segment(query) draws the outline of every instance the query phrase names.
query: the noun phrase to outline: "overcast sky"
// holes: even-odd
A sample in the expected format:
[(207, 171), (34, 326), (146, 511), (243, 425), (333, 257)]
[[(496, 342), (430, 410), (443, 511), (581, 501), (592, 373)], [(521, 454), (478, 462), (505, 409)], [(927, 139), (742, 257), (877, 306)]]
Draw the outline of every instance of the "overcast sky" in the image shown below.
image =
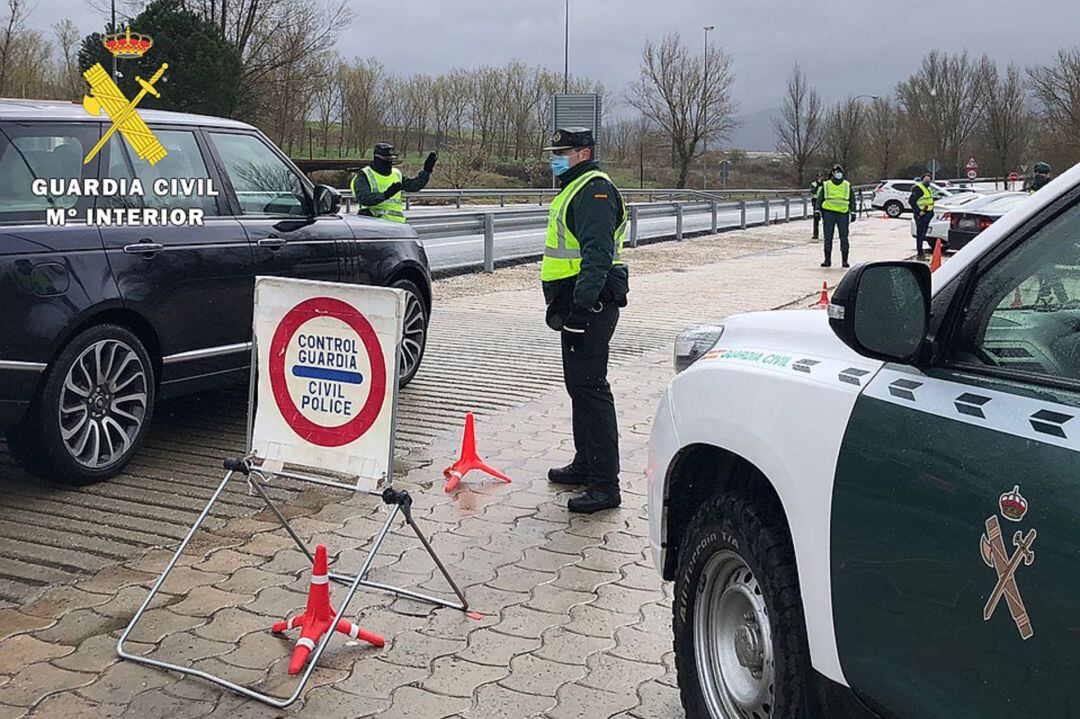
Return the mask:
[[(1023, 67), (1048, 61), (1059, 47), (1080, 44), (1080, 3), (1075, 0), (945, 0), (913, 1), (851, 0), (839, 3), (823, 0), (571, 0), (570, 72), (601, 80), (619, 103), (626, 85), (636, 76), (641, 50), (647, 40), (659, 41), (666, 33), (679, 32), (695, 48), (703, 47), (703, 25), (716, 25), (711, 41), (722, 45), (734, 58), (737, 97), (743, 113), (778, 107), (787, 75), (797, 60), (827, 101), (832, 102), (851, 94), (891, 92), (897, 81), (907, 77), (930, 48), (986, 53), (1003, 64), (1014, 60)], [(564, 0), (412, 0), (389, 2), (352, 2), (356, 19), (341, 32), (338, 49), (345, 57), (376, 55), (397, 73), (436, 73), (457, 66), (504, 63), (514, 58), (562, 71)], [(38, 0), (30, 24), (43, 30), (60, 17), (71, 17), (85, 33), (99, 28), (104, 22), (80, 0)]]

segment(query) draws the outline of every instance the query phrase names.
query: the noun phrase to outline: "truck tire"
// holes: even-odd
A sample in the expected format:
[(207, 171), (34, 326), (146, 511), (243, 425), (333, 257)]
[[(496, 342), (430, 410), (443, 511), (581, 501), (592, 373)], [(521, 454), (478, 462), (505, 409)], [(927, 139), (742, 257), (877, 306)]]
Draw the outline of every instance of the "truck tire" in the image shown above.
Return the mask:
[(673, 606), (674, 649), (681, 697), (688, 719), (788, 719), (810, 715), (811, 698), (809, 653), (793, 548), (778, 508), (760, 505), (737, 494), (726, 494), (706, 502), (692, 518), (680, 547)]
[(137, 452), (149, 428), (155, 396), (154, 366), (140, 339), (123, 326), (104, 324), (86, 329), (70, 341), (50, 364), (40, 396), (11, 437), (14, 457), (29, 471), (45, 479), (75, 485), (93, 484), (117, 475)]

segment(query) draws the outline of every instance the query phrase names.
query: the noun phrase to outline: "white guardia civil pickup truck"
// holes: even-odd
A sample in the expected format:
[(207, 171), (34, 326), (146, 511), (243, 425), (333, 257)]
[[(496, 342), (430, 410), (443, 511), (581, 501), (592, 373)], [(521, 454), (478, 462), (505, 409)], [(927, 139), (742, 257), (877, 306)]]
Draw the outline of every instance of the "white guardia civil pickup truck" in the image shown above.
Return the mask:
[(805, 717), (883, 717), (887, 719), (977, 719), (1080, 717), (1080, 354), (1080, 164), (1006, 214), (931, 276), (921, 263), (887, 262), (858, 265), (841, 280), (828, 312), (780, 311), (733, 316), (718, 326), (686, 330), (676, 342), (676, 376), (665, 391), (654, 420), (648, 465), (650, 537), (655, 564), (665, 579), (675, 580), (673, 619), (678, 679), (688, 718), (741, 719)]

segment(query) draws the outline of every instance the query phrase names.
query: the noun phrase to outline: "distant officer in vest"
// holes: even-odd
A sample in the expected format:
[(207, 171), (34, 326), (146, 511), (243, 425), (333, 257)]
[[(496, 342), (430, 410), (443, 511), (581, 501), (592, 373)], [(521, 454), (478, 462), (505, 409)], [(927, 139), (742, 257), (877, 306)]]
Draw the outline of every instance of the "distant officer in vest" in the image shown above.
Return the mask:
[(824, 228), (824, 260), (820, 267), (831, 267), (834, 232), (839, 231), (842, 267), (849, 268), (849, 223), (854, 222), (856, 218), (856, 207), (854, 194), (850, 182), (846, 179), (843, 167), (838, 164), (833, 167), (832, 176), (823, 184), (821, 194), (821, 209)]
[(621, 505), (618, 431), (614, 400), (607, 378), (610, 342), (629, 291), (627, 267), (621, 258), (628, 211), (619, 191), (594, 159), (595, 142), (592, 131), (586, 128), (557, 129), (546, 151), (551, 151), (551, 167), (562, 189), (551, 204), (541, 275), (547, 310), (546, 323), (561, 334), (564, 382), (572, 403), (572, 428), (575, 450), (574, 460), (567, 466), (550, 470), (547, 478), (554, 484), (583, 486), (584, 493), (568, 500), (570, 512), (591, 513)]
[(393, 145), (388, 143), (375, 143), (373, 161), (353, 176), (350, 187), (359, 207), (359, 214), (402, 223), (406, 221), (401, 194), (403, 189), (407, 192), (418, 192), (427, 185), (438, 158), (437, 153), (433, 152), (427, 156), (422, 171), (414, 178), (403, 178), (401, 171), (393, 166), (399, 162)]
[(826, 179), (826, 172), (823, 170), (818, 172), (817, 177), (810, 183), (810, 194), (813, 212), (813, 232), (812, 239), (819, 240), (819, 229), (821, 218), (821, 193), (823, 185)]
[(928, 244), (926, 234), (930, 223), (934, 216), (935, 199), (930, 188), (931, 180), (931, 174), (927, 172), (922, 177), (914, 186), (909, 198), (909, 205), (912, 210), (916, 225), (916, 247), (919, 260), (926, 260), (924, 244)]
[(1033, 169), (1033, 176), (1026, 185), (1026, 190), (1029, 194), (1036, 192), (1051, 181), (1051, 165), (1045, 161), (1035, 162)]

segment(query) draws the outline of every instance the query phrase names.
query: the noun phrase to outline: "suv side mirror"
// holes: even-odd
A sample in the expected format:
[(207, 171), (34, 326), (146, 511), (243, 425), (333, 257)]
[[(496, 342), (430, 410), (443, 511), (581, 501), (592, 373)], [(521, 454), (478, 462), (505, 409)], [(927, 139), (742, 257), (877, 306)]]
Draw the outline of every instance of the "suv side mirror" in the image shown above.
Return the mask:
[(920, 262), (893, 262), (864, 263), (852, 269), (838, 285), (828, 311), (831, 328), (841, 341), (860, 354), (871, 358), (910, 364), (917, 356), (927, 336), (930, 312), (931, 275), (927, 265)]
[(337, 214), (341, 206), (341, 198), (340, 194), (336, 189), (326, 185), (315, 185), (313, 192), (314, 207), (316, 215), (322, 215)]

